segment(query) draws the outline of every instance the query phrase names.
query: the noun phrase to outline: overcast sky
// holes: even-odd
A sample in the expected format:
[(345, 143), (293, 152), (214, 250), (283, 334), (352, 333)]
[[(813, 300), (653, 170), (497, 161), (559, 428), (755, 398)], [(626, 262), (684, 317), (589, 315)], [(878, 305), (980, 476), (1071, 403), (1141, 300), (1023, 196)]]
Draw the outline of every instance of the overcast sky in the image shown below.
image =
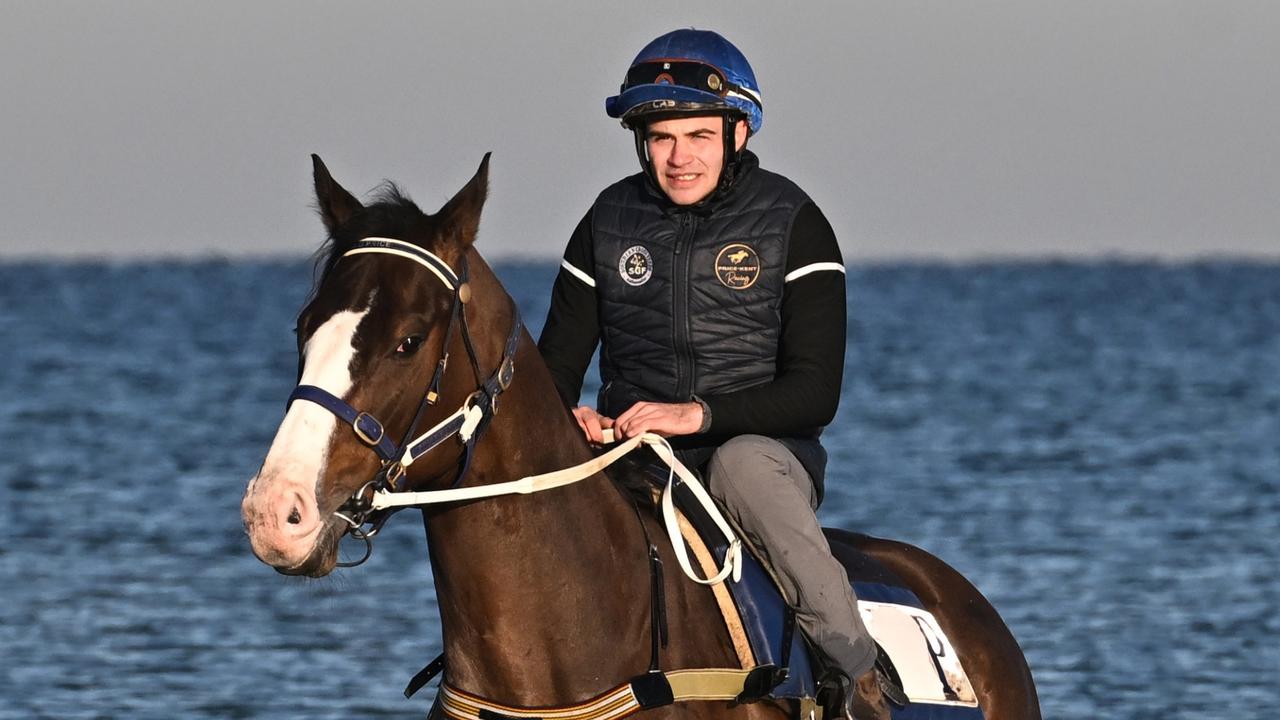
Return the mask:
[(339, 181), (361, 196), (386, 177), (398, 181), (425, 209), (434, 210), (469, 178), (485, 151), (493, 150), (492, 188), (479, 240), (488, 256), (559, 255), (573, 226), (602, 187), (636, 169), (630, 136), (602, 111), (636, 51), (656, 35), (680, 26), (716, 29), (740, 47), (752, 62), (762, 87), (766, 122), (752, 144), (766, 166), (797, 180), (830, 216), (847, 258), (1121, 255), (1174, 258), (1222, 255), (1280, 258), (1280, 2), (1153, 0), (741, 2), (508, 2), (17, 2), (0, 1), (0, 256), (69, 255), (123, 256), (310, 253), (323, 237), (312, 207), (309, 153), (321, 154)]

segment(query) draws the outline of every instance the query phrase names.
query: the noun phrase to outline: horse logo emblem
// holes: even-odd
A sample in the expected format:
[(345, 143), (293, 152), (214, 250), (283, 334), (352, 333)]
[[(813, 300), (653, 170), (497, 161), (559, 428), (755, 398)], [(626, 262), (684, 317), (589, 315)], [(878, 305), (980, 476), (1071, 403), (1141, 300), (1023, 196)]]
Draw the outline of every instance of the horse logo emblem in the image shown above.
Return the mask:
[(643, 246), (637, 245), (629, 248), (622, 254), (618, 264), (619, 274), (626, 283), (632, 286), (639, 286), (644, 284), (652, 277), (653, 269), (653, 260), (649, 251)]
[(715, 272), (717, 277), (723, 285), (732, 289), (741, 290), (751, 287), (759, 277), (761, 266), (759, 257), (755, 250), (749, 246), (741, 243), (733, 243), (722, 248), (716, 257), (715, 266)]

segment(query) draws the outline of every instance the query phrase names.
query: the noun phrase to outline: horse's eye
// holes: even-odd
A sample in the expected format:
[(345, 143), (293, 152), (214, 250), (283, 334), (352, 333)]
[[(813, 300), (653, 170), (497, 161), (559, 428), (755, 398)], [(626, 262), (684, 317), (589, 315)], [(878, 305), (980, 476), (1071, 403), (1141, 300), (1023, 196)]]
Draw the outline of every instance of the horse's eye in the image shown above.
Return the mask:
[(424, 337), (420, 335), (412, 335), (404, 338), (395, 351), (397, 355), (404, 357), (412, 356), (420, 349), (424, 341)]

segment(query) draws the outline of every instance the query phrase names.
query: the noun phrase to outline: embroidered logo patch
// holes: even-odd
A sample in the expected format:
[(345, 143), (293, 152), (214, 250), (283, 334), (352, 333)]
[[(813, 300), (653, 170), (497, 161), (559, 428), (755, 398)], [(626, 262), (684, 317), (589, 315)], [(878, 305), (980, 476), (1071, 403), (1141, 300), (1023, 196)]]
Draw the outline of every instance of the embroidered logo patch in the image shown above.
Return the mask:
[(618, 268), (619, 273), (623, 280), (630, 285), (635, 286), (643, 285), (652, 277), (653, 269), (653, 260), (651, 255), (645, 247), (637, 245), (631, 247), (624, 251), (619, 261)]
[(761, 268), (759, 256), (750, 246), (740, 243), (735, 243), (726, 246), (718, 253), (715, 263), (715, 273), (721, 283), (730, 288), (740, 290), (751, 287), (758, 279)]

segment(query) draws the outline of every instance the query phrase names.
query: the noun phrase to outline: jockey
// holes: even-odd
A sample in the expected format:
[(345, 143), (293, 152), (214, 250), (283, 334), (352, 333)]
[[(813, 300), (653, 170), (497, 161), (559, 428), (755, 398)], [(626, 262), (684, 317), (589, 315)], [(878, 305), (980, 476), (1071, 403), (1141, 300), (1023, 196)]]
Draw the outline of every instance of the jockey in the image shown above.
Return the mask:
[[(776, 571), (801, 628), (829, 662), (854, 679), (853, 710), (857, 717), (887, 714), (873, 668), (877, 650), (861, 620), (846, 572), (832, 556), (814, 513), (822, 497), (826, 455), (818, 436), (835, 415), (840, 395), (846, 338), (845, 274), (841, 254), (831, 226), (813, 201), (789, 179), (761, 168), (746, 142), (761, 129), (763, 114), (760, 91), (751, 67), (738, 49), (718, 33), (683, 28), (661, 36), (642, 49), (629, 68), (618, 94), (605, 100), (606, 112), (632, 131), (642, 172), (625, 178), (602, 191), (569, 239), (539, 346), (560, 392), (589, 441), (601, 444), (603, 428), (612, 427), (619, 440), (650, 431), (668, 437), (686, 465), (702, 468), (712, 493)], [(586, 369), (599, 343), (601, 387), (596, 408), (577, 405)]]

